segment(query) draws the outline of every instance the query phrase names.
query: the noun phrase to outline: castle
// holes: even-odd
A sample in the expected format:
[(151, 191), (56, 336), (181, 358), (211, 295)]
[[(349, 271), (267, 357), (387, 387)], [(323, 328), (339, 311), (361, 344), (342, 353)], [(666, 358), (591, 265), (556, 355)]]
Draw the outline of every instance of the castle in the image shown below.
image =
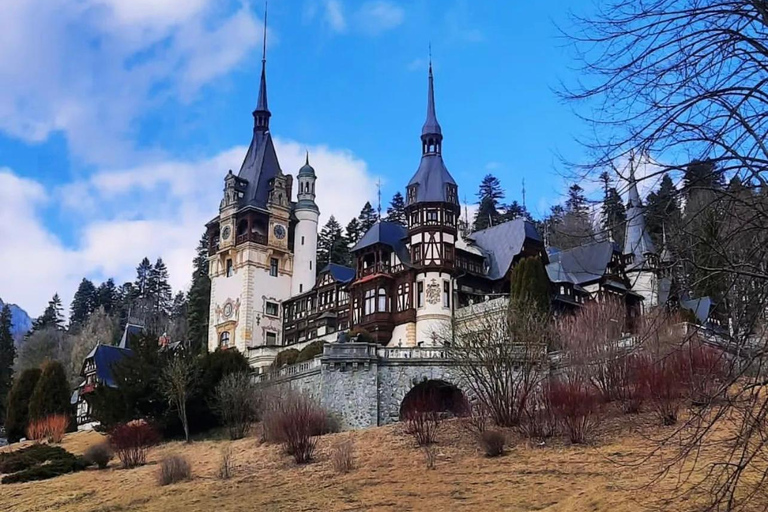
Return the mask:
[(238, 174), (227, 173), (218, 216), (207, 224), (211, 286), (208, 349), (235, 348), (245, 354), (257, 372), (271, 364), (278, 352), (288, 347), (300, 348), (316, 340), (334, 342), (340, 332), (362, 327), (383, 347), (429, 347), (437, 344), (435, 332), (452, 320), (457, 310), (508, 292), (511, 268), (522, 258), (535, 255), (543, 259), (551, 285), (553, 309), (557, 312), (572, 310), (595, 298), (608, 294), (624, 298), (630, 318), (668, 299), (671, 277), (662, 262), (666, 255), (658, 255), (645, 228), (643, 207), (633, 175), (630, 182), (628, 218), (624, 248), (609, 240), (592, 243), (566, 251), (548, 250), (532, 222), (519, 218), (463, 237), (457, 228), (460, 212), (458, 187), (442, 159), (443, 133), (436, 114), (433, 71), (429, 65), (426, 119), (421, 132), (421, 161), (406, 188), (406, 225), (380, 220), (372, 226), (352, 249), (353, 268), (333, 264), (317, 269), (318, 220), (320, 213), (316, 203), (316, 180), (323, 178), (311, 165), (309, 156), (294, 178), (281, 169), (270, 131), (270, 113), (267, 98), (266, 61), (263, 57), (252, 139)]

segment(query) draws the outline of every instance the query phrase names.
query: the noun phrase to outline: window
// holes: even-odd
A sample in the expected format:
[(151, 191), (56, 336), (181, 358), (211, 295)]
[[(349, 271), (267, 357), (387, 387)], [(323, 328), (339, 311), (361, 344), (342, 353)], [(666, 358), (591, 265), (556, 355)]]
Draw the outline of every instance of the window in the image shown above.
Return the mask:
[(454, 258), (454, 254), (453, 247), (452, 245), (448, 243), (444, 243), (444, 260), (447, 262), (452, 262)]
[(408, 309), (410, 305), (409, 303), (410, 283), (403, 283), (398, 286), (397, 293), (397, 311), (404, 311)]
[(438, 211), (434, 209), (430, 209), (426, 211), (426, 221), (429, 223), (437, 223), (438, 221)]
[(413, 247), (413, 262), (418, 264), (421, 260), (421, 245), (416, 243)]
[(443, 286), (443, 307), (445, 308), (449, 308), (450, 306), (450, 282), (448, 281), (444, 281)]
[(302, 293), (303, 291), (303, 284), (299, 284), (299, 293)]
[(278, 304), (274, 302), (267, 301), (265, 305), (265, 314), (271, 316), (278, 316)]
[(233, 263), (232, 259), (227, 259), (226, 262), (226, 276), (230, 278), (233, 274)]
[(387, 299), (386, 292), (384, 288), (379, 288), (378, 293), (378, 301), (377, 312), (385, 312), (388, 310), (387, 303)]
[(417, 284), (417, 307), (419, 308), (423, 307), (424, 295), (424, 282), (422, 281), (418, 281)]
[(301, 245), (303, 246), (305, 242), (305, 238), (303, 235), (301, 238)]
[(312, 262), (310, 259), (309, 264), (309, 269), (312, 270)]
[(375, 307), (376, 303), (375, 298), (375, 290), (371, 289), (366, 291), (364, 296), (363, 313), (364, 316), (372, 314), (375, 312)]
[(277, 258), (270, 258), (270, 276), (274, 277), (278, 276), (278, 268), (279, 262)]
[(230, 333), (227, 331), (225, 331), (220, 334), (220, 348), (227, 348), (229, 347), (230, 339)]
[(267, 331), (265, 337), (266, 345), (273, 345), (271, 346), (277, 345), (277, 333), (275, 332)]

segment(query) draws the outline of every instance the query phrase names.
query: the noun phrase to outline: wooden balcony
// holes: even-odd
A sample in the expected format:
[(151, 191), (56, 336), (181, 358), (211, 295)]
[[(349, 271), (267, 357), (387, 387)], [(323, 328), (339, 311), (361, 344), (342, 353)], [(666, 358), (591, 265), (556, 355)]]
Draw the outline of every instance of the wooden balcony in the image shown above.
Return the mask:
[(247, 233), (236, 236), (236, 244), (238, 245), (242, 243), (251, 242), (261, 245), (268, 245), (268, 236), (259, 233), (251, 232), (251, 233)]
[(379, 262), (366, 268), (361, 269), (358, 275), (358, 278), (381, 274), (386, 275), (392, 275), (396, 274), (405, 270), (405, 266), (402, 264), (395, 265), (393, 266), (388, 263)]

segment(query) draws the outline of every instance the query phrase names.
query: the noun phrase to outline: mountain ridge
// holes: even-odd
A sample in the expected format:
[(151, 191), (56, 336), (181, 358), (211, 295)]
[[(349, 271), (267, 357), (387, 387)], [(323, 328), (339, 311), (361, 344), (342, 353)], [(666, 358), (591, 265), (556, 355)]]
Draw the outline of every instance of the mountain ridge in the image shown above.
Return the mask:
[[(25, 310), (15, 304), (7, 303), (11, 311), (12, 324), (11, 331), (14, 337), (17, 346), (19, 345), (24, 336), (32, 327), (32, 320)], [(0, 298), (0, 310), (4, 305), (4, 301)]]

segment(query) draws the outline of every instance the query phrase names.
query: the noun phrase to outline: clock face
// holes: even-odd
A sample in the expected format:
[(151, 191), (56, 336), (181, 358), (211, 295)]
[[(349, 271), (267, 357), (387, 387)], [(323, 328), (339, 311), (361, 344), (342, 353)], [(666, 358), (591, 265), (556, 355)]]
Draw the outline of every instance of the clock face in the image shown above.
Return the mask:
[(282, 239), (285, 237), (286, 233), (285, 227), (280, 224), (276, 224), (273, 229), (274, 234), (277, 239)]
[(223, 313), (226, 318), (228, 318), (232, 316), (233, 311), (233, 307), (231, 303), (226, 303), (223, 309)]
[(226, 226), (222, 231), (222, 237), (225, 241), (226, 240), (230, 237), (231, 232), (231, 228), (228, 226)]

